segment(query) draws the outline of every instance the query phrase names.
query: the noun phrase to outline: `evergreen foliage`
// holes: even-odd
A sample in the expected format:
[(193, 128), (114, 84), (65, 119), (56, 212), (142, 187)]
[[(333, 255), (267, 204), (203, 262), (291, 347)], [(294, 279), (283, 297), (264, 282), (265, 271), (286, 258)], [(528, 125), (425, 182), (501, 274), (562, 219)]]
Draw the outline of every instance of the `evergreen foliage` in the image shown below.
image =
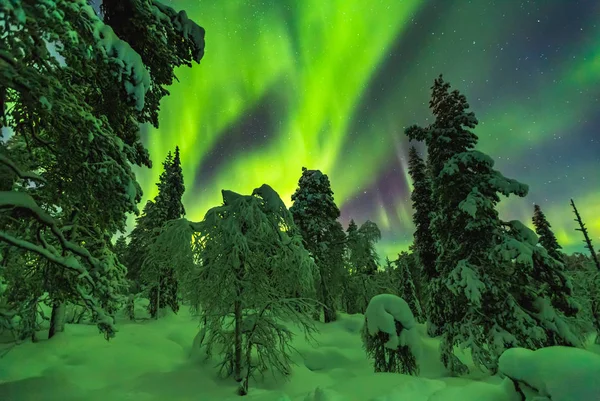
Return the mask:
[[(16, 309), (11, 314), (29, 313), (36, 309), (40, 289), (34, 277), (44, 276), (41, 289), (49, 294), (53, 309), (50, 335), (61, 330), (64, 302), (83, 303), (93, 314), (101, 331), (110, 339), (115, 332), (112, 314), (123, 287), (124, 266), (119, 263), (110, 249), (109, 237), (124, 229), (126, 213), (136, 212), (142, 194), (132, 170), (132, 165), (151, 166), (148, 154), (140, 139), (139, 126), (158, 113), (158, 95), (152, 103), (145, 97), (157, 81), (157, 71), (148, 71), (139, 53), (127, 42), (117, 36), (111, 25), (102, 20), (86, 0), (24, 1), (10, 2), (3, 0), (0, 4), (3, 21), (0, 28), (3, 45), (0, 51), (0, 125), (14, 131), (13, 144), (1, 148), (0, 163), (3, 167), (2, 176), (9, 177), (0, 194), (0, 210), (18, 211), (20, 220), (27, 224), (27, 230), (4, 224), (15, 216), (0, 214), (0, 241), (25, 252), (25, 260), (39, 259), (32, 268), (31, 285), (37, 289), (23, 304), (28, 311)], [(165, 35), (182, 48), (203, 48), (201, 28), (158, 2), (134, 1), (135, 10), (153, 15), (152, 32), (161, 44)], [(172, 72), (178, 64), (160, 55), (151, 61)], [(143, 41), (145, 35), (141, 34), (131, 40)], [(14, 289), (9, 287), (5, 292), (9, 298)], [(190, 31), (197, 33), (190, 38)]]
[(351, 220), (347, 229), (346, 244), (347, 275), (342, 290), (343, 303), (347, 313), (364, 313), (371, 298), (382, 291), (395, 292), (394, 284), (390, 282), (388, 273), (378, 271), (378, 256), (375, 249), (375, 244), (381, 237), (381, 232), (375, 223), (367, 221), (359, 227)]
[(116, 240), (112, 250), (115, 254), (120, 262), (124, 263), (125, 259), (125, 255), (127, 250), (127, 244), (126, 237), (122, 235), (121, 235)]
[(374, 369), (375, 373), (382, 372), (399, 373), (413, 375), (418, 375), (418, 367), (409, 343), (410, 335), (404, 332), (413, 329), (416, 323), (408, 305), (403, 299), (391, 294), (380, 294), (371, 299), (365, 313), (365, 322), (361, 335), (365, 350), (369, 358), (373, 360)]
[[(431, 227), (431, 218), (434, 208), (431, 190), (431, 178), (426, 165), (417, 152), (415, 147), (411, 146), (409, 153), (408, 170), (413, 182), (413, 191), (411, 195), (412, 204), (414, 212), (413, 217), (413, 222), (415, 226), (414, 241), (411, 248), (418, 258), (421, 269), (419, 282), (432, 283), (439, 275), (436, 269), (436, 263), (437, 253)], [(435, 319), (442, 317), (439, 309), (444, 300), (436, 298), (443, 293), (439, 291), (432, 291), (426, 286), (423, 293), (425, 302), (421, 305), (425, 306), (425, 313), (429, 322), (428, 331), (431, 336), (440, 335), (443, 322)]]
[(353, 272), (368, 275), (374, 275), (377, 271), (378, 256), (375, 247), (376, 242), (381, 239), (381, 232), (375, 223), (368, 220), (359, 227), (352, 219), (347, 230), (347, 245), (348, 259)]
[[(158, 193), (153, 201), (148, 201), (141, 216), (136, 219), (136, 227), (132, 230), (126, 258), (129, 269), (129, 280), (144, 283), (150, 300), (148, 307), (151, 317), (158, 318), (158, 311), (168, 305), (176, 314), (179, 310), (178, 291), (178, 284), (172, 264), (161, 266), (146, 262), (146, 257), (161, 229), (167, 221), (178, 219), (184, 216), (185, 212), (182, 199), (185, 189), (179, 151), (177, 146), (174, 157), (169, 151), (163, 163), (163, 170), (157, 183)], [(142, 289), (136, 288), (138, 292)]]
[(539, 237), (539, 243), (548, 251), (549, 255), (559, 261), (561, 261), (563, 256), (559, 250), (562, 249), (551, 229), (551, 225), (547, 220), (545, 215), (537, 203), (534, 207), (534, 213), (532, 220), (535, 230)]
[[(565, 320), (565, 314), (576, 310), (569, 298), (569, 282), (562, 277), (558, 263), (548, 256), (544, 249), (536, 246), (535, 234), (518, 222), (501, 223), (495, 208), (500, 199), (498, 194), (525, 196), (528, 190), (527, 186), (504, 176), (493, 168), (493, 161), (486, 155), (474, 149), (478, 137), (471, 131), (478, 123), (464, 96), (449, 86), (441, 76), (434, 81), (430, 106), (436, 120), (426, 128), (414, 126), (407, 128), (406, 133), (410, 139), (426, 141), (432, 181), (432, 197), (434, 201), (431, 228), (437, 251), (436, 268), (440, 276), (432, 280), (429, 290), (445, 302), (439, 311), (431, 310), (430, 314), (440, 313), (431, 320), (441, 322), (443, 335), (441, 341), (442, 362), (453, 373), (463, 373), (468, 369), (453, 354), (454, 345), (470, 348), (475, 365), (496, 371), (498, 357), (507, 347), (522, 346), (534, 349), (551, 344), (577, 345), (578, 339)], [(549, 282), (559, 280), (552, 287), (565, 291), (559, 294), (551, 294)], [(520, 274), (508, 274), (512, 269)]]
[(413, 315), (417, 322), (423, 322), (423, 314), (420, 301), (417, 296), (417, 292), (413, 278), (413, 274), (415, 262), (414, 258), (408, 252), (403, 252), (398, 255), (398, 259), (394, 261), (395, 266), (394, 273), (394, 279), (399, 287), (398, 296), (406, 301)]
[(345, 240), (342, 226), (337, 220), (341, 214), (335, 203), (330, 183), (327, 175), (318, 170), (309, 170), (303, 166), (298, 186), (292, 197), (293, 204), (290, 209), (293, 218), (302, 235), (304, 247), (309, 251), (319, 269), (319, 281), (317, 285), (318, 300), (324, 305), (324, 319), (326, 323), (336, 321), (336, 313), (335, 298), (338, 293), (344, 267), (344, 250), (343, 245)]

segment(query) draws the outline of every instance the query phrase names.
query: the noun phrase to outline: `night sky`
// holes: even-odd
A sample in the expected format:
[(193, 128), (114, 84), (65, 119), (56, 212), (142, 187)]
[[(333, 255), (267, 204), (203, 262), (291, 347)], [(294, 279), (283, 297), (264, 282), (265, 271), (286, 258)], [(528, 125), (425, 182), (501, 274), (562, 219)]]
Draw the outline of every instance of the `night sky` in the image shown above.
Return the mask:
[(160, 166), (168, 150), (180, 145), (187, 191), (183, 200), (190, 220), (201, 220), (208, 208), (221, 204), (221, 188), (247, 194), (265, 182), (272, 186), (289, 206), (303, 166), (328, 174), (345, 228), (352, 217), (360, 224), (368, 219), (377, 223), (384, 235), (379, 247), (381, 256), (395, 256), (412, 242), (411, 184), (407, 171), (408, 142), (403, 132), (410, 124), (425, 125), (432, 121), (428, 103), (433, 79), (442, 72), (451, 85), (465, 94), (480, 123), (475, 132), (479, 137), (478, 149), (491, 155), (501, 173), (530, 185), (529, 197), (502, 201), (499, 208), (501, 219), (518, 219), (530, 225), (533, 203), (541, 204), (563, 248), (569, 252), (583, 250), (568, 200), (573, 197), (596, 245), (600, 249), (600, 1), (592, 0), (489, 1), (343, 0), (273, 0), (269, 1), (177, 0), (165, 3), (188, 12), (189, 16), (206, 29), (206, 54), (200, 65), (177, 70), (181, 83), (171, 87), (171, 96), (162, 101), (159, 130), (145, 128), (144, 137), (156, 167), (137, 171), (147, 199), (155, 196)]

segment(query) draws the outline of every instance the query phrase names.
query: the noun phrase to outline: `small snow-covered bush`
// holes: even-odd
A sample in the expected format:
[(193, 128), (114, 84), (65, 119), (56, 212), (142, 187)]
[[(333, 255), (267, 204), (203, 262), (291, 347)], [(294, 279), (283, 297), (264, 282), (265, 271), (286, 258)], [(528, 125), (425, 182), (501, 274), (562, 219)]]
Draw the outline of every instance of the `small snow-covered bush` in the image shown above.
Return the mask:
[(389, 372), (416, 375), (419, 371), (413, 351), (411, 339), (415, 329), (416, 321), (406, 301), (399, 297), (389, 294), (382, 294), (374, 297), (370, 301), (365, 314), (365, 323), (362, 333), (364, 347), (369, 357), (373, 359), (374, 368), (375, 372)]
[(586, 350), (570, 347), (555, 346), (538, 349), (534, 351), (522, 348), (514, 348), (506, 350), (499, 358), (499, 372), (515, 382), (520, 386), (525, 385), (534, 390), (541, 396), (549, 397), (552, 401), (600, 400), (600, 356)]

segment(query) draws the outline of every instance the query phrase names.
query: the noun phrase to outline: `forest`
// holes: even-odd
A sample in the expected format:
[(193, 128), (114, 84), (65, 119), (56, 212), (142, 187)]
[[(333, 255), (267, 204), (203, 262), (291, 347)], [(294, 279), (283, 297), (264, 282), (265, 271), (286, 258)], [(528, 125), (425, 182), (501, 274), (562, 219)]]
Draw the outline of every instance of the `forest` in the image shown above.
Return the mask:
[[(155, 0), (104, 0), (98, 10), (84, 0), (0, 0), (0, 124), (3, 128), (0, 155), (0, 399), (21, 400), (3, 384), (2, 370), (11, 371), (6, 361), (21, 348), (50, 345), (75, 326), (94, 327), (109, 345), (119, 339), (121, 326), (156, 324), (188, 311), (198, 325), (196, 337), (185, 339), (214, 374), (235, 385), (237, 396), (252, 396), (253, 387), (270, 376), (285, 382), (294, 376), (298, 337), (318, 348), (320, 332), (355, 316), (361, 325), (353, 332), (374, 373), (418, 377), (424, 368), (417, 344), (433, 339), (446, 378), (466, 377), (476, 371), (504, 380), (504, 398), (467, 398), (503, 400), (584, 400), (564, 394), (564, 387), (550, 385), (562, 375), (561, 367), (584, 363), (590, 374), (600, 374), (600, 261), (584, 222), (591, 217), (571, 200), (574, 225), (587, 252), (564, 254), (541, 205), (531, 206), (532, 231), (523, 220), (503, 221), (496, 208), (502, 197), (527, 197), (530, 185), (502, 175), (490, 156), (478, 150), (477, 119), (464, 95), (439, 75), (432, 81), (429, 126), (410, 125), (402, 134), (426, 151), (409, 148), (408, 171), (412, 184), (413, 244), (393, 259), (379, 257), (376, 245), (383, 235), (374, 221), (342, 223), (327, 171), (309, 165), (299, 170), (290, 208), (267, 182), (244, 195), (223, 187), (221, 204), (216, 204), (198, 221), (188, 220), (182, 199), (186, 189), (179, 146), (170, 150), (165, 160), (152, 160), (140, 134), (140, 125), (159, 126), (160, 100), (168, 96), (178, 68), (202, 69), (206, 31), (184, 13)], [(143, 194), (133, 166), (160, 169), (156, 196), (141, 206)], [(544, 377), (528, 361), (540, 362), (545, 356), (556, 369)], [(597, 401), (600, 388), (593, 382), (582, 382), (580, 391)], [(338, 400), (317, 389), (309, 400)], [(128, 232), (126, 218), (136, 214), (135, 225)]]

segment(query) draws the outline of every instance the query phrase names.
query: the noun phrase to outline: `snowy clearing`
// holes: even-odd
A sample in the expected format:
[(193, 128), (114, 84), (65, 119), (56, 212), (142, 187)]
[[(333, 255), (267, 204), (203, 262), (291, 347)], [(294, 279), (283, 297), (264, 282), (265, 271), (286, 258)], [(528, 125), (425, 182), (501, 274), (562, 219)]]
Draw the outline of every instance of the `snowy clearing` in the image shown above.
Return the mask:
[[(21, 401), (127, 401), (208, 401), (244, 399), (236, 394), (238, 385), (231, 379), (217, 378), (212, 362), (202, 362), (195, 358), (190, 358), (193, 340), (198, 331), (198, 323), (184, 306), (178, 315), (170, 314), (158, 320), (145, 320), (134, 323), (120, 318), (116, 339), (106, 342), (93, 325), (67, 325), (65, 331), (50, 341), (43, 340), (36, 344), (26, 343), (11, 349), (0, 361), (0, 400)], [(329, 324), (317, 324), (321, 331), (315, 339), (319, 342), (315, 346), (306, 343), (301, 336), (296, 336), (295, 345), (302, 355), (294, 355), (295, 366), (289, 382), (278, 381), (268, 376), (264, 382), (252, 382), (247, 400), (258, 401), (451, 401), (518, 401), (519, 397), (510, 383), (497, 376), (489, 377), (476, 371), (467, 377), (455, 378), (448, 377), (438, 358), (437, 350), (438, 340), (425, 337), (425, 326), (417, 325), (421, 351), (417, 358), (421, 368), (420, 377), (386, 373), (374, 374), (362, 348), (360, 333), (364, 316), (341, 314), (339, 321)], [(459, 353), (464, 362), (470, 365), (468, 355)], [(576, 399), (560, 398), (560, 401)]]

